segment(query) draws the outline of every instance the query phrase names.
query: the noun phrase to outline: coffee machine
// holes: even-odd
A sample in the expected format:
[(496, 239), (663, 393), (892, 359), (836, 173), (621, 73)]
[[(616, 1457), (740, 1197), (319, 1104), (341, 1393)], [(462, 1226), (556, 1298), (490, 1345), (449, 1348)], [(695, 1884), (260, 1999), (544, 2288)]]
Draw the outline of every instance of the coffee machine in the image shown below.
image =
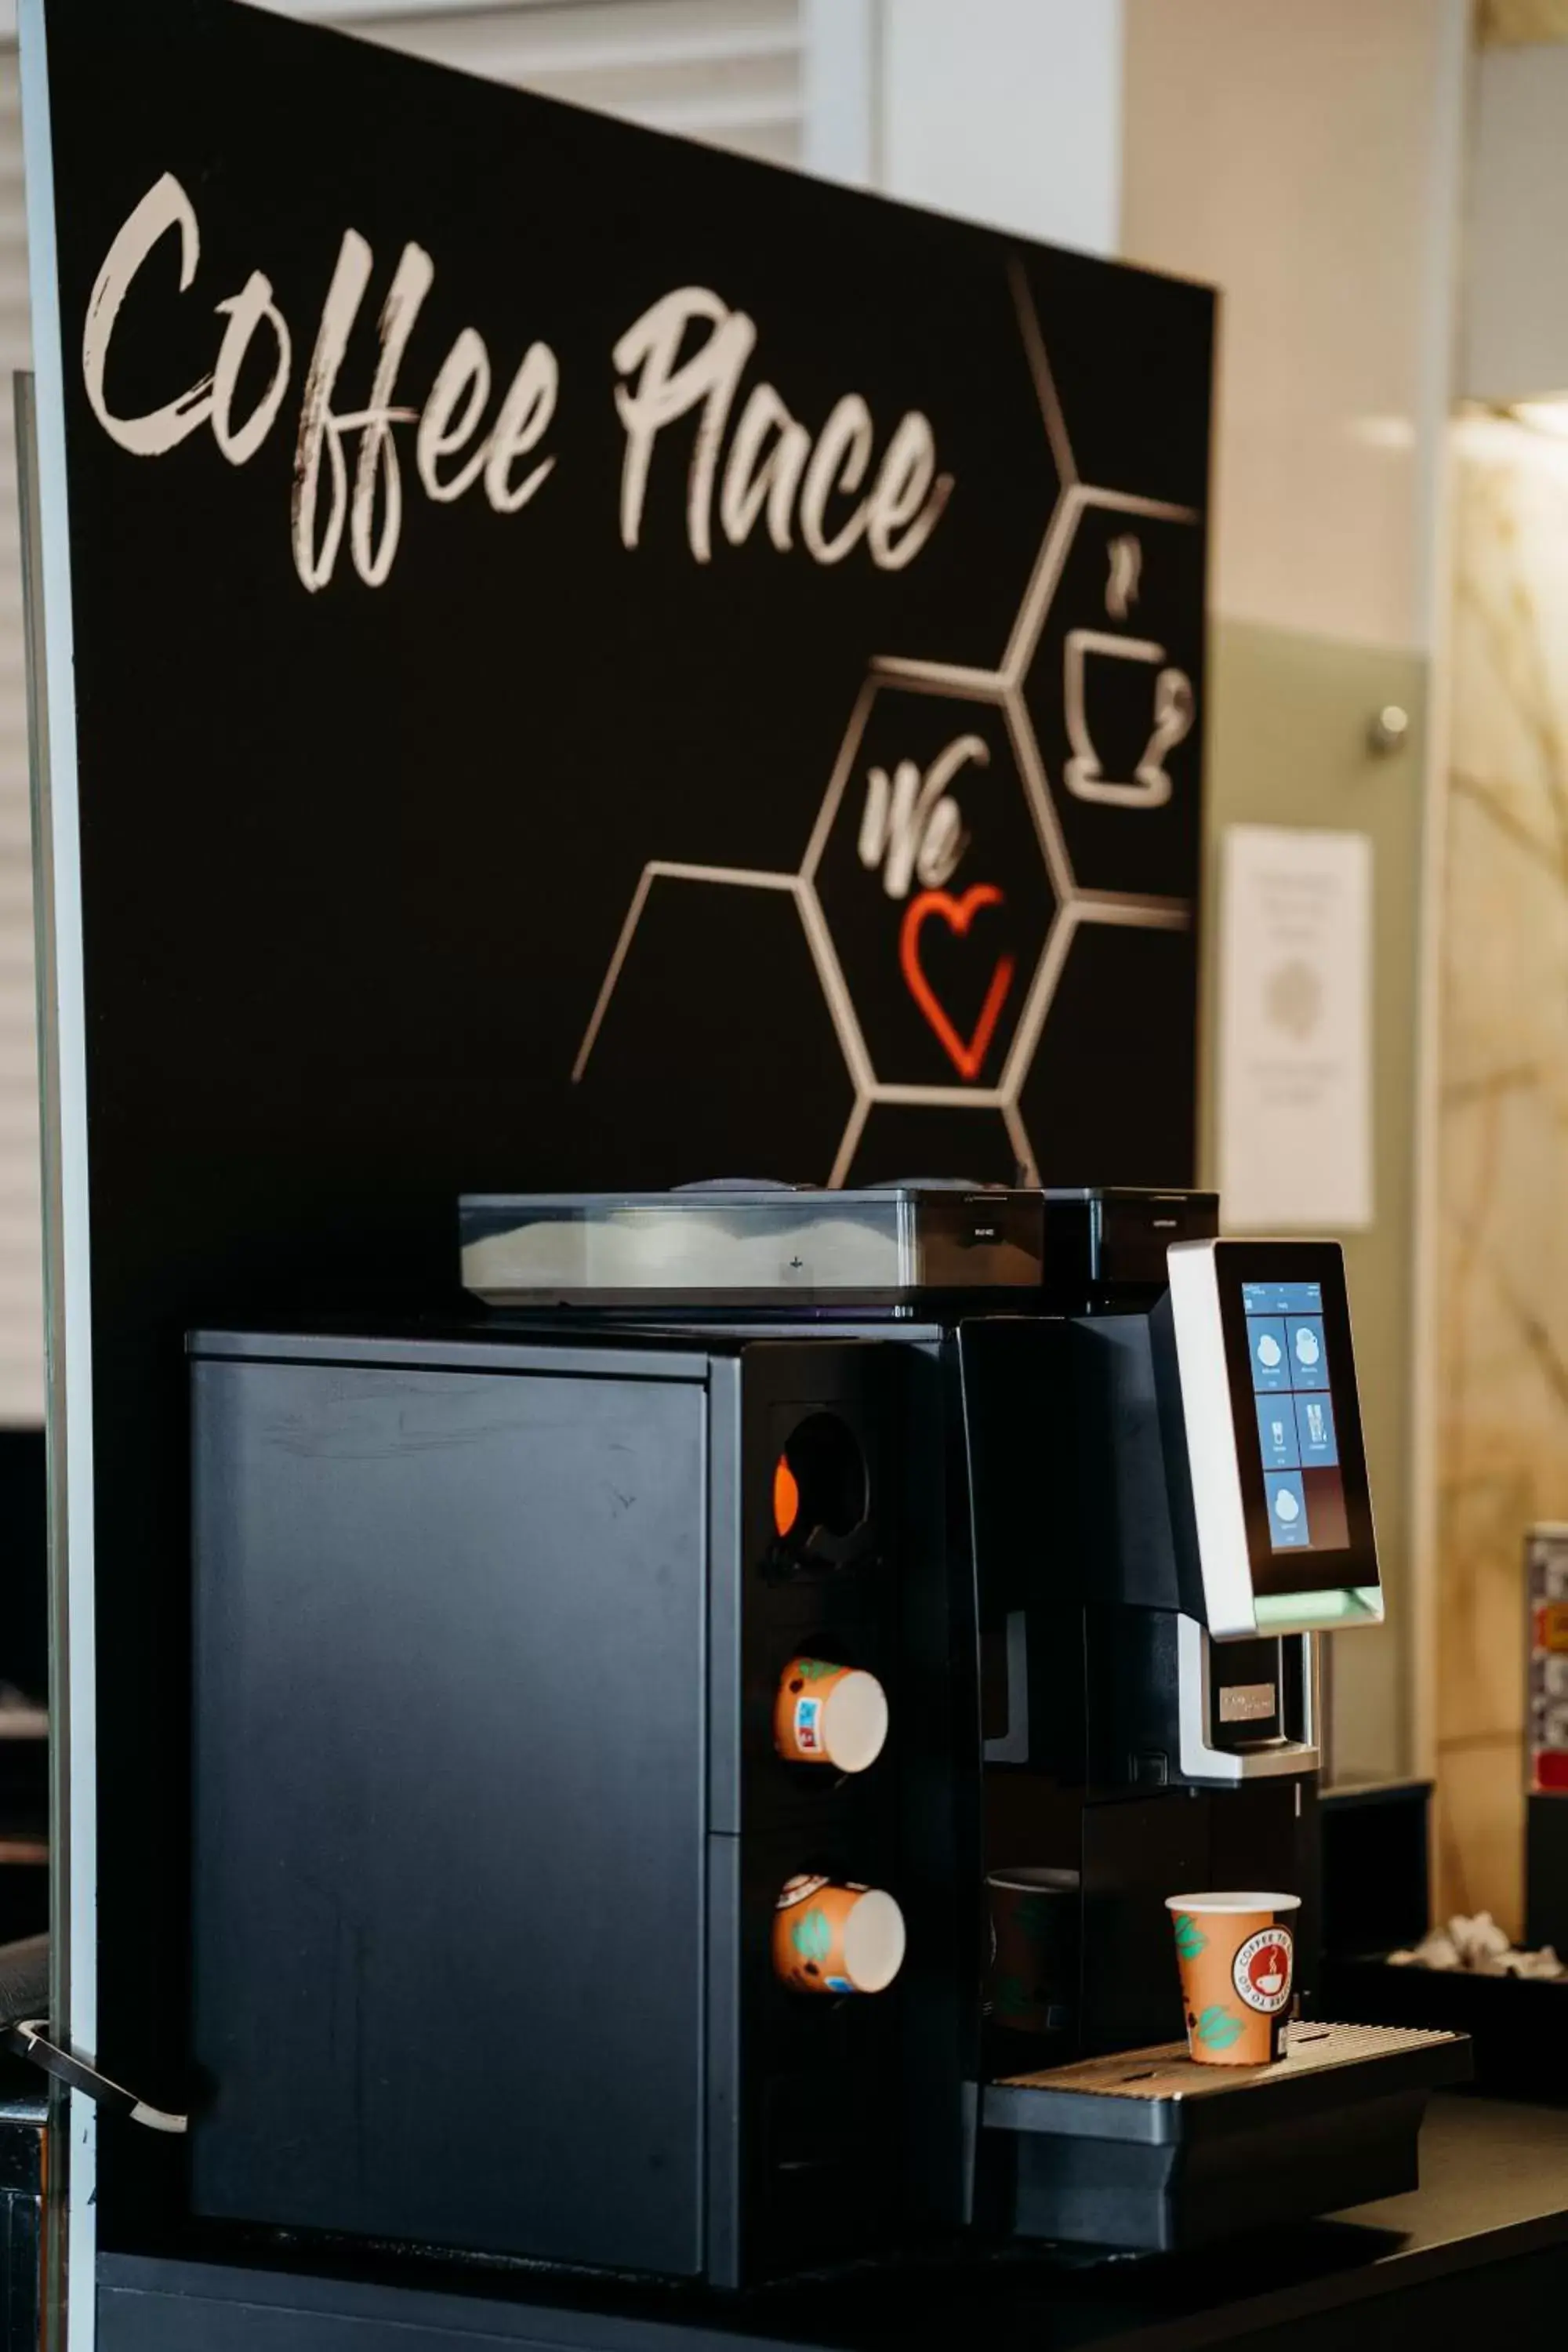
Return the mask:
[(1176, 1885), (1285, 1885), (1304, 1897), (1298, 1991), (1310, 2003), (1316, 1952), (1319, 1644), (1323, 1632), (1382, 1622), (1383, 1612), (1341, 1254), (1335, 1244), (1220, 1241), (1214, 1196), (1184, 1202), (1182, 1238), (1152, 1248), (1170, 1206), (1146, 1195), (1053, 1199), (1058, 1231), (1076, 1225), (1086, 1305), (1033, 1324), (979, 1318), (960, 1328), (982, 1664), (987, 1864), (1065, 1864), (1082, 1874), (1081, 1929), (1071, 2039), (1087, 2053), (1165, 2039), (1181, 2026), (1173, 1979), (1152, 1961), (1170, 1936), (1163, 1899)]
[[(1163, 1899), (1181, 1885), (1286, 1886), (1313, 1906), (1318, 1638), (1382, 1617), (1342, 1269), (1331, 1245), (1223, 1242), (1213, 1196), (903, 1186), (837, 1194), (723, 1186), (667, 1195), (471, 1200), (462, 1205), (464, 1282), (489, 1313), (458, 1328), (193, 1334), (194, 1712), (193, 2058), (209, 2094), (191, 2129), (190, 2209), (199, 2221), (729, 2286), (966, 2235), (1160, 2245), (1219, 2224), (1191, 2182), (1225, 2177), (1230, 2220), (1323, 2210), (1409, 2185), (1426, 2089), (1459, 2063), (1449, 2037), (1408, 2034), (1292, 2052), (1269, 2082), (1152, 2095), (1184, 2025)], [(1038, 2032), (1010, 2026), (993, 2001), (989, 1878), (1019, 1864), (1052, 1871), (1072, 1917)], [(854, 1755), (830, 1731), (840, 1681), (859, 1692)]]

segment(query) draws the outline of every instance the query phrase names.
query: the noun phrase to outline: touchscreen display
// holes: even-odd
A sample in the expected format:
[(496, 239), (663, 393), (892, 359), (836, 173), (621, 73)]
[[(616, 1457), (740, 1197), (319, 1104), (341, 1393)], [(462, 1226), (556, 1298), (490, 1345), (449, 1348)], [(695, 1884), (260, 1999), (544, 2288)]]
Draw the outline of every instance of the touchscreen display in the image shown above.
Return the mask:
[(1351, 1541), (1333, 1405), (1333, 1370), (1323, 1328), (1322, 1282), (1243, 1282), (1241, 1291), (1262, 1473), (1262, 1488), (1269, 1519), (1269, 1544), (1276, 1552), (1343, 1552)]
[(1272, 1550), (1344, 1551), (1351, 1542), (1336, 1423), (1333, 1367), (1324, 1325), (1322, 1286), (1316, 1281), (1254, 1281), (1241, 1286), (1269, 1538)]
[(1172, 1248), (1171, 1290), (1207, 1623), (1224, 1636), (1244, 1624), (1380, 1621), (1379, 1575), (1342, 1249), (1335, 1242), (1219, 1240)]

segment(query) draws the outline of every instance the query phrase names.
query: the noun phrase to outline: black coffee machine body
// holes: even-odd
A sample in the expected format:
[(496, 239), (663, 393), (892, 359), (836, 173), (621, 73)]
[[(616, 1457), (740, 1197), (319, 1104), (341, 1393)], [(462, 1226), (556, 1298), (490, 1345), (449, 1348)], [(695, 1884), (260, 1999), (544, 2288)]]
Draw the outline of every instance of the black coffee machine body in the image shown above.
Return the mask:
[[(1314, 1868), (1314, 1625), (1375, 1617), (1376, 1580), (1338, 1252), (1216, 1242), (1208, 1197), (941, 1192), (805, 1197), (810, 1215), (720, 1194), (694, 1220), (723, 1234), (721, 1296), (703, 1295), (685, 1205), (552, 1203), (527, 1229), (527, 1311), (453, 1333), (206, 1333), (193, 1339), (195, 1716), (193, 2058), (211, 2093), (192, 2129), (191, 2210), (205, 2222), (734, 2284), (958, 2234), (987, 2216), (984, 2084), (1061, 2059), (1176, 2037), (1182, 2022), (1163, 1898), (1193, 1884), (1278, 1886), (1310, 1896)], [(988, 1873), (1013, 1864), (1077, 1874), (1070, 1980), (1042, 2039), (1005, 2028), (988, 2010)], [(908, 1946), (887, 1990), (826, 1998), (788, 1989), (773, 1965), (780, 1894), (814, 1879), (892, 1893)], [(781, 1757), (774, 1721), (782, 1671), (804, 1653), (876, 1675), (889, 1706), (885, 1750), (852, 1774)], [(507, 1208), (483, 1202), (468, 1226), (470, 1286), (510, 1309)]]
[(998, 1319), (973, 1320), (959, 1332), (981, 1654), (984, 1848), (987, 1872), (1048, 1867), (1079, 1874), (1079, 1936), (1051, 2031), (1023, 2048), (1016, 2031), (987, 2027), (986, 2071), (1168, 2041), (1184, 2030), (1164, 1899), (1186, 1888), (1275, 1888), (1301, 1897), (1295, 2001), (1310, 2011), (1318, 1967), (1320, 1631), (1381, 1622), (1382, 1611), (1341, 1255), (1333, 1244), (1219, 1241), (1215, 1197), (1105, 1192), (1049, 1196), (1048, 1216), (1081, 1280), (1082, 1306), (1030, 1327)]

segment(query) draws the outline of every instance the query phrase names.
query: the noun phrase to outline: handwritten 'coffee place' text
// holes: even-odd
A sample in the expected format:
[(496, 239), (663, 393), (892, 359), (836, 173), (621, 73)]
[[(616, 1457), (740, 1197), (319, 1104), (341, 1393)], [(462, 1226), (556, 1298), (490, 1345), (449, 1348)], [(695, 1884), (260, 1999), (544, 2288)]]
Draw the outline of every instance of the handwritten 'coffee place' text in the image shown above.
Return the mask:
[[(619, 498), (619, 538), (628, 550), (639, 546), (655, 445), (688, 418), (686, 532), (691, 556), (709, 563), (718, 532), (738, 547), (760, 527), (781, 554), (799, 545), (818, 565), (835, 565), (861, 547), (879, 571), (900, 572), (929, 543), (953, 487), (939, 470), (933, 432), (923, 413), (906, 411), (881, 447), (865, 399), (846, 393), (816, 433), (795, 417), (770, 382), (741, 387), (758, 340), (754, 320), (703, 287), (682, 287), (656, 300), (614, 344), (615, 404), (625, 436)], [(316, 592), (332, 581), (346, 538), (353, 570), (371, 587), (387, 580), (398, 551), (404, 508), (404, 463), (396, 428), (412, 427), (414, 473), (426, 498), (441, 506), (479, 493), (499, 515), (518, 514), (544, 489), (556, 467), (547, 442), (562, 390), (557, 355), (546, 342), (531, 341), (496, 402), (490, 352), (479, 331), (466, 326), (454, 340), (419, 407), (398, 396), (408, 344), (437, 274), (430, 254), (406, 243), (380, 307), (374, 370), (356, 405), (342, 382), (350, 341), (372, 286), (374, 252), (353, 227), (343, 233), (300, 394), (290, 518), (293, 561), (304, 587)], [(86, 395), (101, 427), (126, 452), (162, 457), (204, 427), (235, 467), (250, 463), (276, 427), (295, 380), (295, 338), (261, 269), (215, 304), (222, 327), (211, 372), (148, 412), (128, 416), (111, 407), (106, 387), (110, 350), (142, 267), (165, 235), (178, 236), (181, 294), (191, 292), (201, 257), (198, 215), (180, 181), (165, 173), (135, 207), (112, 241), (89, 298), (81, 346)], [(261, 386), (240, 415), (240, 379), (247, 365)]]

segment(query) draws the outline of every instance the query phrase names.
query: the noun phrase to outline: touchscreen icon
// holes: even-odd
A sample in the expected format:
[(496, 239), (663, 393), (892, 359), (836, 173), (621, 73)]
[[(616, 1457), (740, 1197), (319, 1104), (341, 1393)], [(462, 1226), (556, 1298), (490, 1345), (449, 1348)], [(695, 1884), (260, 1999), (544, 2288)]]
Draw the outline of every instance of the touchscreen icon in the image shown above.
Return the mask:
[(1331, 1400), (1326, 1391), (1315, 1393), (1298, 1394), (1293, 1401), (1300, 1462), (1309, 1466), (1331, 1466), (1338, 1464), (1337, 1440)]
[(1288, 1354), (1286, 1326), (1283, 1318), (1247, 1318), (1248, 1340), (1255, 1390), (1265, 1391), (1288, 1389), (1292, 1383)]
[(1276, 1549), (1310, 1547), (1310, 1539), (1301, 1473), (1298, 1470), (1266, 1473), (1265, 1485), (1271, 1546)]
[(1329, 1382), (1322, 1320), (1314, 1317), (1294, 1317), (1289, 1325), (1290, 1383), (1295, 1389), (1327, 1389)]
[(1295, 1468), (1300, 1462), (1295, 1405), (1296, 1400), (1288, 1394), (1264, 1394), (1258, 1396), (1257, 1404), (1259, 1444), (1264, 1469)]

